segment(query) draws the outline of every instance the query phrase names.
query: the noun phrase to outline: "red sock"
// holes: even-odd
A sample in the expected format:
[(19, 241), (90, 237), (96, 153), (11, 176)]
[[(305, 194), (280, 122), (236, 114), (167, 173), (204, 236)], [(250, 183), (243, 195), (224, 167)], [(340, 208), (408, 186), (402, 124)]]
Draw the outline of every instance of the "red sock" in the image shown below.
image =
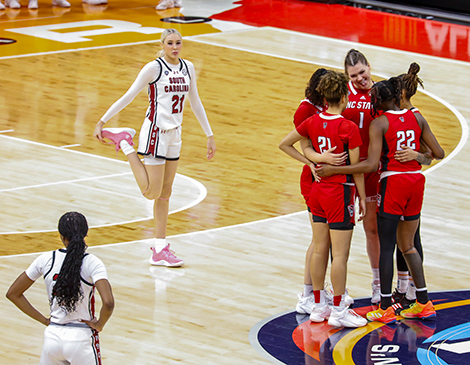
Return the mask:
[(315, 303), (320, 303), (320, 298), (321, 298), (320, 294), (320, 290), (313, 290), (314, 297)]
[(335, 306), (340, 306), (342, 297), (342, 295), (336, 295), (338, 296), (334, 296), (334, 301), (333, 299), (334, 305)]

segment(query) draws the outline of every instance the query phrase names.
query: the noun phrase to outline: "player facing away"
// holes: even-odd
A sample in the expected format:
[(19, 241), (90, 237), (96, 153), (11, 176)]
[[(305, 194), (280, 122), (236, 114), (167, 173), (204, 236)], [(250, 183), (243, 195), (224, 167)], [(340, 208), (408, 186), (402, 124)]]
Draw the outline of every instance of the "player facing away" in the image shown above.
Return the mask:
[[(322, 77), (328, 70), (319, 67), (311, 76), (305, 90), (305, 99), (302, 100), (294, 115), (293, 122), (296, 128), (307, 118), (326, 110), (326, 106), (323, 96), (317, 89), (319, 83)], [(307, 250), (305, 259), (303, 292), (299, 297), (296, 306), (296, 312), (302, 314), (310, 314), (314, 304), (314, 300), (312, 282), (310, 271), (310, 263), (314, 248), (312, 240)], [(314, 179), (311, 169), (308, 165), (304, 165), (302, 171), (300, 179), (300, 187), (301, 193), (307, 204)], [(348, 153), (334, 154), (334, 148), (323, 153), (314, 155), (314, 162), (318, 163), (341, 164), (345, 161)], [(302, 150), (308, 146), (311, 146), (311, 141), (306, 138), (302, 138), (300, 142)], [(347, 304), (352, 304), (353, 300), (348, 294), (346, 289)], [(307, 205), (311, 226), (313, 223), (310, 210)], [(330, 295), (329, 291), (325, 291), (327, 295)]]
[(379, 193), (377, 205), (377, 218), (380, 243), (380, 261), (381, 301), (378, 309), (367, 314), (368, 320), (389, 323), (396, 323), (396, 316), (392, 306), (393, 257), (396, 244), (402, 252), (416, 287), (417, 300), (407, 309), (401, 310), (400, 315), (406, 318), (433, 318), (436, 314), (433, 305), (428, 296), (421, 257), (414, 245), (414, 238), (419, 222), (424, 192), (425, 178), (421, 171), (421, 165), (415, 160), (401, 162), (396, 159), (396, 151), (401, 149), (403, 144), (416, 151), (420, 151), (420, 139), (424, 141), (436, 159), (443, 159), (444, 153), (423, 116), (406, 109), (400, 110), (399, 105), (402, 93), (402, 81), (397, 77), (393, 77), (388, 80), (379, 82), (372, 87), (371, 94), (373, 112), (383, 111), (382, 115), (372, 121), (370, 128), (370, 141), (368, 158), (353, 166), (328, 166), (316, 170), (319, 175), (326, 176), (336, 173), (353, 173), (375, 171), (381, 162)]
[[(169, 248), (169, 243), (165, 240), (169, 209), (169, 201), (181, 151), (181, 127), (185, 100), (189, 99), (191, 107), (207, 137), (207, 159), (211, 160), (217, 150), (211, 128), (197, 90), (195, 66), (189, 61), (178, 57), (182, 48), (182, 36), (176, 29), (168, 28), (161, 35), (162, 50), (157, 54), (158, 58), (145, 65), (128, 91), (112, 105), (96, 125), (93, 136), (102, 142), (105, 137), (116, 145), (116, 150), (121, 149), (127, 157), (137, 183), (144, 197), (154, 202), (155, 243), (149, 261), (152, 265), (172, 267), (182, 266), (185, 262), (178, 258)], [(105, 123), (132, 102), (143, 88), (148, 88), (149, 104), (145, 119), (141, 128), (137, 153), (132, 146), (135, 130), (130, 128), (103, 128)], [(143, 163), (137, 154), (144, 155)]]
[[(411, 277), (403, 255), (398, 248), (396, 252), (397, 278), (397, 286), (394, 291), (392, 296), (395, 312), (398, 313), (403, 309), (407, 308), (416, 301), (416, 288)], [(397, 76), (401, 79), (403, 86), (403, 90), (400, 102), (400, 108), (410, 110), (416, 113), (420, 113), (419, 109), (413, 106), (410, 99), (416, 94), (418, 86), (424, 87), (423, 81), (418, 76), (421, 67), (414, 61), (409, 67), (408, 72)], [(405, 145), (401, 145), (402, 149), (397, 151), (395, 155), (395, 159), (400, 162), (406, 162), (412, 160), (416, 160), (422, 165), (430, 165), (433, 159), (431, 151), (426, 145), (424, 141), (420, 140), (420, 152), (414, 150)], [(419, 224), (415, 235), (414, 244), (420, 255), (422, 260), (424, 260), (423, 251), (420, 234), (420, 224)]]
[[(114, 306), (114, 299), (107, 275), (106, 269), (102, 261), (94, 255), (86, 253), (87, 246), (84, 239), (88, 231), (88, 225), (85, 217), (77, 212), (67, 212), (60, 219), (58, 225), (61, 240), (66, 248), (44, 253), (33, 261), (29, 268), (18, 277), (10, 287), (6, 295), (21, 311), (37, 321), (47, 326), (44, 333), (44, 342), (40, 361), (40, 365), (71, 364), (84, 365), (101, 364), (101, 358), (98, 332), (102, 331), (113, 312)], [(50, 308), (50, 318), (46, 317), (31, 305), (24, 294), (40, 276), (44, 277)], [(102, 302), (99, 318), (95, 318), (95, 287), (98, 291)]]
[[(364, 54), (357, 50), (352, 49), (347, 52), (344, 62), (345, 71), (349, 78), (348, 87), (349, 91), (347, 108), (342, 114), (344, 117), (354, 122), (358, 125), (363, 143), (360, 148), (360, 157), (361, 161), (365, 160), (368, 154), (369, 138), (369, 127), (372, 120), (371, 109), (370, 91), (373, 84), (370, 65)], [(364, 174), (366, 194), (366, 202), (367, 210), (363, 222), (363, 226), (366, 238), (366, 246), (372, 273), (372, 293), (371, 300), (372, 304), (377, 304), (380, 300), (380, 284), (379, 265), (380, 247), (375, 214), (377, 195), (377, 187), (379, 179), (378, 171), (375, 171)]]
[[(347, 264), (352, 234), (355, 223), (355, 205), (356, 185), (358, 190), (361, 218), (365, 211), (365, 191), (362, 173), (353, 175), (337, 175), (313, 183), (308, 201), (313, 221), (313, 253), (310, 266), (314, 298), (314, 303), (309, 319), (314, 322), (322, 322), (327, 319), (330, 325), (336, 327), (362, 327), (368, 322), (347, 306), (345, 300), (345, 292), (347, 272)], [(337, 153), (347, 152), (346, 164), (355, 164), (359, 162), (359, 148), (361, 141), (358, 127), (352, 122), (344, 118), (341, 113), (345, 108), (348, 100), (347, 77), (341, 73), (330, 70), (321, 78), (318, 89), (328, 103), (328, 110), (308, 118), (282, 140), (279, 147), (287, 154), (297, 160), (314, 168), (314, 164), (294, 147), (294, 144), (304, 138), (311, 140), (312, 146), (316, 153), (323, 153), (334, 147)], [(331, 268), (331, 281), (334, 288), (333, 306), (326, 302), (324, 284), (331, 246), (332, 255)]]

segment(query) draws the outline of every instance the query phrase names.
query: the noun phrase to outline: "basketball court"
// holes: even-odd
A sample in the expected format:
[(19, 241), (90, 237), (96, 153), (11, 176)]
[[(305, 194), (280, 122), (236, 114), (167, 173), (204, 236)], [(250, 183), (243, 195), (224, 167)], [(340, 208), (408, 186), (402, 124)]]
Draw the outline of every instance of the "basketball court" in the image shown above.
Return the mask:
[[(339, 5), (277, 0), (207, 1), (183, 0), (183, 8), (156, 12), (156, 0), (110, 1), (108, 5), (91, 6), (72, 0), (70, 9), (51, 7), (49, 1), (39, 1), (39, 10), (31, 11), (23, 0), (22, 8), (0, 11), (0, 197), (0, 292), (6, 293), (10, 284), (42, 252), (61, 247), (56, 227), (58, 219), (65, 211), (80, 210), (89, 220), (88, 250), (104, 261), (116, 300), (115, 312), (100, 336), (104, 364), (382, 364), (463, 364), (468, 356), (470, 281), (468, 266), (469, 153), (467, 88), (470, 81), (470, 27)], [(367, 55), (375, 81), (406, 72), (411, 62), (418, 62), (424, 86), (412, 101), (428, 120), (447, 157), (424, 171), (427, 181), (421, 228), (427, 284), (439, 312), (436, 322), (401, 321), (396, 327), (371, 324), (356, 330), (339, 330), (311, 324), (293, 312), (302, 284), (305, 252), (311, 239), (310, 224), (299, 186), (301, 166), (278, 150), (279, 141), (293, 128), (292, 117), (302, 98), (308, 78), (319, 66), (341, 70), (345, 53), (353, 47)], [(162, 29), (176, 27), (184, 37), (182, 57), (191, 60), (196, 66), (199, 93), (214, 132), (218, 150), (213, 161), (205, 161), (205, 136), (188, 104), (183, 122), (183, 150), (170, 204), (168, 239), (174, 251), (187, 262), (183, 268), (150, 267), (148, 260), (153, 233), (152, 204), (142, 197), (123, 154), (92, 139), (93, 128), (106, 109), (128, 89), (141, 68), (155, 57)], [(44, 328), (20, 312), (3, 296), (1, 302), (3, 317), (0, 353), (6, 364), (38, 364)], [(355, 227), (348, 269), (348, 288), (358, 307), (367, 310), (371, 276), (361, 222)], [(148, 101), (144, 91), (125, 110), (108, 122), (109, 126), (140, 128)], [(44, 285), (39, 279), (26, 296), (43, 314), (49, 311)]]

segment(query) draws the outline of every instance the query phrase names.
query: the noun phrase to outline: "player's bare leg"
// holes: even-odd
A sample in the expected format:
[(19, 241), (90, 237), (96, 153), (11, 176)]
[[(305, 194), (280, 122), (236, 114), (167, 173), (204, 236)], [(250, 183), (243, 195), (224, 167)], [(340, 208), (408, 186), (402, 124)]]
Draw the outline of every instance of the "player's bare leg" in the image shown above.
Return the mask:
[[(312, 279), (310, 271), (311, 261), (314, 245), (313, 236), (311, 242), (307, 250), (305, 258), (304, 275), (304, 281), (303, 290), (302, 294), (298, 296), (298, 301), (296, 307), (296, 312), (302, 314), (310, 314), (314, 304), (313, 293)], [(313, 233), (313, 226), (312, 215), (309, 211), (309, 218), (312, 229)]]
[(184, 264), (183, 260), (177, 258), (169, 248), (169, 244), (166, 240), (166, 233), (169, 209), (169, 201), (178, 164), (178, 161), (167, 161), (162, 165), (156, 165), (146, 166), (149, 177), (149, 191), (143, 195), (154, 197), (154, 211), (155, 233), (156, 238), (155, 245), (152, 249), (153, 253), (149, 261), (153, 265), (160, 266), (175, 267), (181, 266)]
[(379, 270), (380, 248), (380, 244), (377, 227), (376, 208), (376, 201), (366, 203), (366, 214), (363, 220), (363, 225), (366, 238), (366, 243), (367, 251), (373, 275), (372, 288), (372, 297), (371, 301), (374, 305), (380, 302), (380, 277)]

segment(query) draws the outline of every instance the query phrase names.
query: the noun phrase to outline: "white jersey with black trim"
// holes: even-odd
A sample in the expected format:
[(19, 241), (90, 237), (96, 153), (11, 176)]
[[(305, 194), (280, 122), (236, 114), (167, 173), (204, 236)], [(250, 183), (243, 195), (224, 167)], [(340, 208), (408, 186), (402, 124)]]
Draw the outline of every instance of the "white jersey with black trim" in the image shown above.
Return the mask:
[(149, 105), (146, 116), (152, 124), (156, 124), (159, 129), (164, 130), (168, 130), (176, 128), (182, 124), (183, 116), (184, 102), (190, 89), (191, 76), (187, 62), (183, 59), (179, 59), (179, 65), (168, 64), (163, 58), (159, 58), (152, 62), (157, 62), (160, 66), (160, 72), (158, 76), (148, 87), (149, 101)]
[[(90, 320), (94, 318), (95, 312), (94, 306), (95, 302), (94, 296), (95, 284), (98, 280), (107, 279), (107, 272), (102, 260), (91, 254), (85, 254), (82, 263), (80, 277), (81, 275), (81, 286), (83, 298), (77, 305), (75, 311), (68, 313), (58, 305), (55, 297), (50, 306), (51, 322), (59, 324), (78, 323), (80, 319)], [(65, 258), (67, 250), (63, 249), (47, 252), (36, 258), (25, 272), (31, 280), (36, 281), (40, 276), (44, 276), (47, 293), (49, 299), (51, 298), (53, 287), (57, 278)]]

